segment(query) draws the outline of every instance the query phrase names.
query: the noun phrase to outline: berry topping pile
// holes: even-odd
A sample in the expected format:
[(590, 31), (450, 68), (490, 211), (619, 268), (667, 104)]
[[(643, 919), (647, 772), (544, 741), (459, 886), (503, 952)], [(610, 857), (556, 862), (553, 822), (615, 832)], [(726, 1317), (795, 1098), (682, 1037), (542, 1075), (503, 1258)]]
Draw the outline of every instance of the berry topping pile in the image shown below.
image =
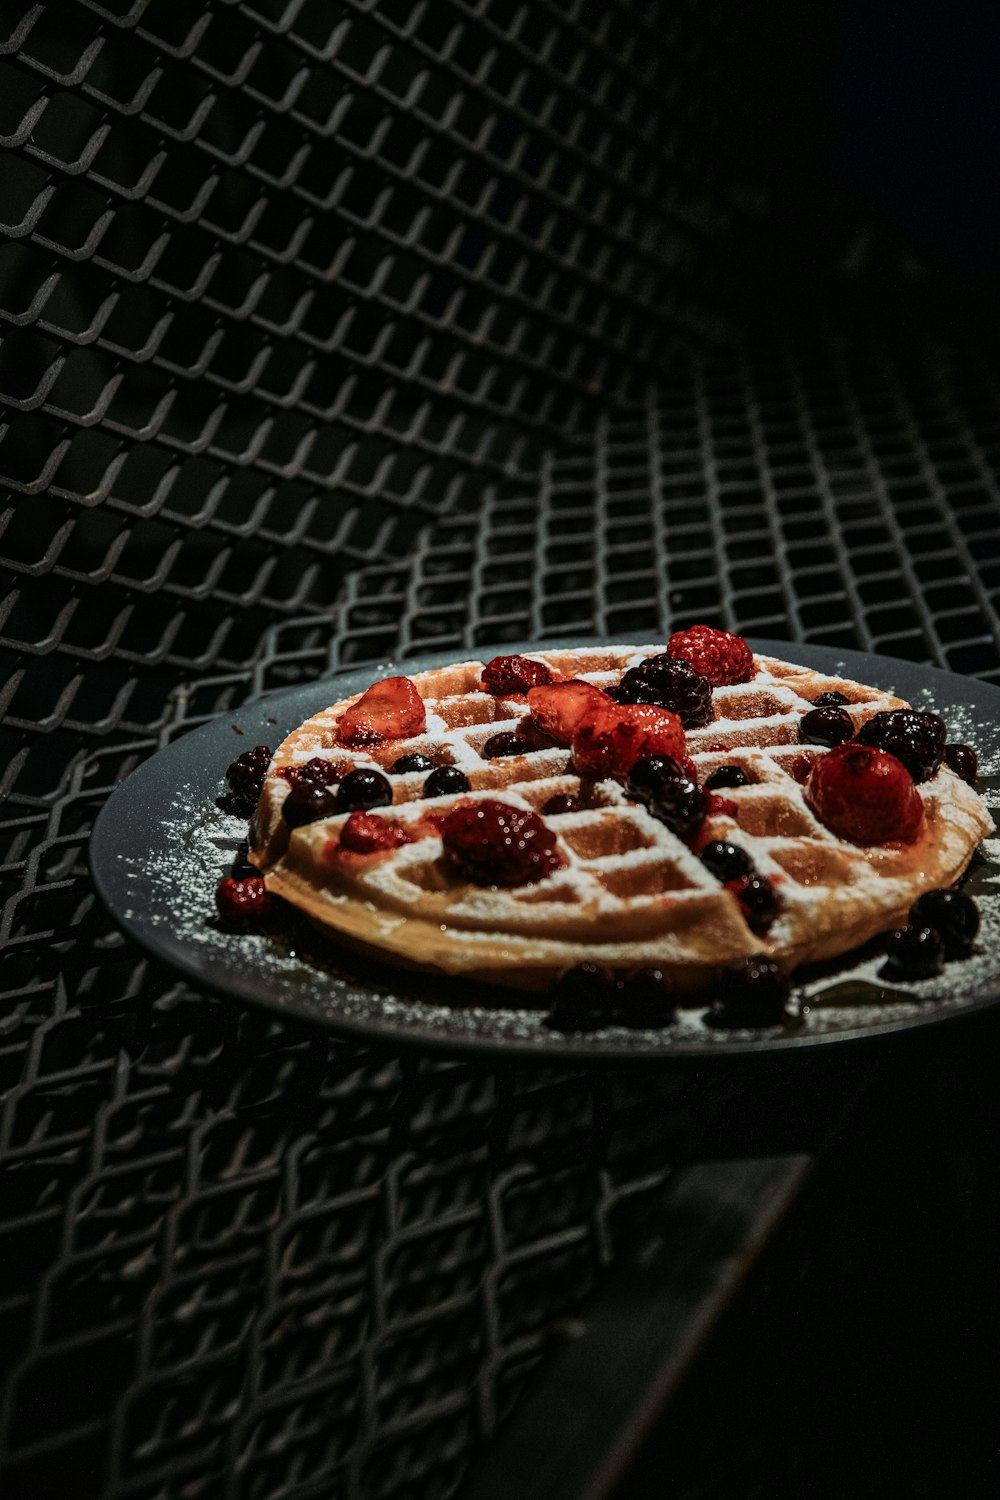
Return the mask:
[(453, 810), (443, 822), (441, 829), (445, 865), (458, 877), (478, 885), (510, 887), (528, 884), (546, 877), (561, 864), (554, 835), (538, 814), (490, 798)]
[(685, 756), (686, 746), (684, 732), (679, 718), (668, 710), (650, 704), (620, 705), (609, 702), (588, 713), (578, 724), (572, 739), (573, 766), (580, 775), (624, 780), (636, 760), (642, 757), (662, 755), (678, 760)]
[(559, 744), (569, 745), (577, 727), (589, 713), (603, 706), (609, 706), (614, 702), (600, 688), (578, 679), (569, 679), (552, 685), (532, 688), (528, 693), (528, 703), (531, 717), (539, 729)]
[(922, 782), (933, 777), (940, 767), (945, 752), (946, 726), (937, 714), (916, 712), (910, 708), (876, 713), (858, 730), (857, 739), (859, 744), (873, 747), (889, 753), (902, 762), (915, 782)]
[(686, 630), (674, 632), (667, 645), (667, 654), (685, 661), (714, 687), (743, 683), (755, 676), (756, 668), (752, 653), (743, 638), (729, 632), (704, 625), (696, 625)]
[(649, 813), (683, 840), (691, 839), (698, 831), (709, 809), (710, 797), (698, 784), (689, 762), (682, 764), (669, 755), (656, 754), (645, 756), (634, 762), (624, 788), (629, 796), (644, 806)]
[(226, 773), (226, 779), (232, 793), (238, 812), (248, 816), (253, 813), (262, 790), (264, 778), (271, 759), (271, 751), (266, 745), (258, 745), (242, 754), (228, 766)]
[(400, 847), (410, 841), (410, 835), (401, 825), (388, 819), (378, 817), (366, 812), (354, 812), (347, 819), (341, 830), (339, 846), (342, 850), (363, 855), (373, 854)]
[(687, 661), (661, 653), (626, 671), (611, 694), (619, 704), (653, 704), (668, 709), (678, 715), (684, 728), (701, 727), (713, 721), (712, 684), (697, 672)]
[(389, 740), (410, 737), (424, 732), (426, 725), (425, 705), (409, 677), (397, 676), (380, 680), (367, 690), (358, 701), (345, 711), (337, 721), (340, 743), (353, 748), (370, 746)]
[(837, 836), (860, 845), (871, 845), (915, 841), (923, 828), (923, 806), (908, 770), (893, 754), (854, 741), (837, 747), (816, 760), (805, 781), (805, 802), (822, 824)]
[(852, 738), (854, 733), (854, 724), (849, 714), (841, 708), (833, 706), (815, 708), (803, 715), (799, 725), (799, 740), (803, 743), (820, 745), (829, 748), (844, 743)]
[(492, 659), (484, 668), (482, 678), (484, 688), (493, 695), (524, 695), (532, 688), (549, 684), (553, 679), (551, 669), (545, 664), (520, 655), (501, 655)]
[(240, 878), (226, 877), (219, 881), (215, 894), (216, 906), (220, 917), (227, 928), (236, 931), (249, 931), (261, 928), (269, 922), (273, 909), (273, 899), (267, 890), (262, 876), (254, 875)]

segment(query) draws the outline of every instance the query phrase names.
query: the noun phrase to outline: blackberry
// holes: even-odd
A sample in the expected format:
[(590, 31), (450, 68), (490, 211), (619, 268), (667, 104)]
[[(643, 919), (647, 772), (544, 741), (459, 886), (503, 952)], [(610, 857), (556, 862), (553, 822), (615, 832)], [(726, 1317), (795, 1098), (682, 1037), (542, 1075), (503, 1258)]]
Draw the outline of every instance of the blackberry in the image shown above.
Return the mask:
[(531, 748), (526, 738), (517, 732), (508, 731), (499, 733), (492, 736), (484, 743), (480, 752), (483, 757), (489, 759), (526, 754)]
[(422, 794), (424, 798), (430, 798), (467, 792), (472, 789), (468, 777), (455, 765), (442, 765), (433, 770), (423, 783)]
[(544, 1023), (552, 1029), (564, 1032), (585, 1032), (597, 1030), (612, 1023), (615, 1017), (617, 992), (613, 975), (600, 964), (585, 961), (562, 974), (554, 987), (552, 1004)]
[(751, 859), (743, 849), (731, 843), (720, 841), (712, 841), (705, 846), (700, 855), (702, 862), (712, 875), (724, 883), (749, 875), (754, 871)]
[(799, 725), (799, 739), (800, 743), (817, 744), (830, 749), (853, 738), (854, 727), (852, 717), (839, 707), (828, 707), (815, 708), (803, 715)]
[(910, 910), (909, 921), (912, 927), (933, 929), (942, 939), (946, 959), (966, 958), (971, 952), (980, 924), (979, 912), (972, 898), (959, 891), (942, 889), (925, 892), (916, 900)]
[(282, 805), (282, 818), (292, 829), (333, 815), (337, 812), (345, 810), (340, 806), (337, 792), (333, 789), (314, 782), (302, 781), (292, 785)]
[(850, 700), (843, 694), (836, 691), (827, 691), (818, 695), (815, 699), (811, 700), (814, 706), (819, 708), (834, 707), (841, 707), (847, 705)]
[(711, 773), (703, 785), (709, 790), (717, 790), (721, 788), (733, 788), (740, 787), (750, 784), (750, 778), (742, 768), (736, 765), (722, 765)]
[(710, 795), (695, 782), (683, 775), (677, 779), (667, 782), (661, 786), (648, 803), (649, 813), (682, 839), (690, 837), (696, 831), (703, 821), (709, 806)]
[(661, 970), (654, 967), (644, 967), (630, 973), (618, 986), (619, 1005), (616, 1019), (621, 1025), (637, 1029), (658, 1029), (671, 1024), (676, 1018), (676, 1004), (670, 984)]
[(733, 893), (738, 900), (748, 925), (756, 935), (761, 935), (770, 927), (778, 913), (779, 904), (771, 883), (765, 878), (755, 872), (733, 883)]
[(943, 758), (945, 763), (953, 772), (969, 785), (974, 786), (978, 777), (978, 759), (976, 753), (970, 746), (959, 743), (952, 743), (945, 746)]
[(754, 955), (745, 959), (740, 965), (726, 972), (720, 983), (721, 997), (709, 1008), (704, 1018), (707, 1025), (717, 1029), (753, 1028), (778, 1025), (785, 1017), (789, 986), (775, 963), (763, 955)]
[(928, 926), (909, 925), (892, 933), (887, 942), (886, 967), (890, 974), (906, 978), (927, 978), (937, 973), (942, 959), (943, 943), (938, 933)]
[(638, 758), (633, 764), (628, 774), (625, 785), (626, 794), (644, 804), (669, 783), (684, 777), (685, 773), (677, 762), (671, 756), (655, 755)]
[(427, 756), (417, 752), (413, 752), (401, 757), (393, 763), (390, 769), (390, 774), (406, 774), (431, 770), (434, 766), (434, 762)]
[(900, 760), (917, 783), (930, 779), (936, 774), (944, 756), (947, 727), (938, 715), (903, 709), (876, 713), (862, 726), (857, 735), (857, 742), (888, 752)]
[(226, 769), (226, 780), (233, 795), (237, 810), (249, 816), (253, 813), (261, 793), (265, 774), (270, 763), (272, 751), (265, 745), (258, 745), (240, 755)]
[(582, 810), (583, 804), (579, 798), (566, 794), (555, 794), (546, 801), (541, 810), (543, 816), (555, 816)]
[(660, 654), (627, 671), (611, 694), (619, 704), (652, 704), (663, 707), (677, 714), (685, 728), (701, 727), (713, 721), (712, 684), (684, 660)]
[(342, 779), (337, 797), (337, 812), (367, 811), (373, 808), (392, 805), (392, 788), (387, 778), (378, 771), (360, 768), (351, 772)]

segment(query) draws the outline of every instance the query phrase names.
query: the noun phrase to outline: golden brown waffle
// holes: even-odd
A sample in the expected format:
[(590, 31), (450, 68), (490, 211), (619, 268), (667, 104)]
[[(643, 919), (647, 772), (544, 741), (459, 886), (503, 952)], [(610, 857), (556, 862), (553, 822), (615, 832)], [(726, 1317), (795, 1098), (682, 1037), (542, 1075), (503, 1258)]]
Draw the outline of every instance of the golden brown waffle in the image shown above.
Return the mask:
[[(337, 718), (357, 697), (333, 704), (288, 735), (273, 758), (251, 831), (251, 860), (264, 872), (267, 886), (355, 947), (402, 965), (439, 970), (527, 989), (544, 989), (568, 966), (592, 958), (617, 969), (655, 963), (686, 989), (705, 988), (722, 968), (750, 954), (766, 953), (784, 968), (839, 954), (902, 921), (917, 894), (955, 881), (992, 823), (976, 793), (946, 767), (919, 788), (926, 814), (925, 832), (913, 845), (859, 846), (838, 838), (815, 819), (790, 768), (802, 753), (797, 726), (820, 692), (842, 692), (857, 727), (876, 712), (908, 706), (874, 688), (759, 656), (755, 678), (745, 684), (714, 689), (715, 722), (687, 733), (688, 750), (703, 781), (721, 763), (743, 766), (753, 784), (724, 790), (733, 812), (719, 811), (706, 819), (706, 837), (737, 842), (779, 894), (780, 913), (764, 937), (751, 932), (737, 902), (688, 847), (612, 781), (580, 784), (567, 748), (553, 746), (519, 756), (487, 761), (479, 752), (491, 734), (518, 728), (528, 711), (524, 697), (495, 697), (481, 689), (482, 661), (467, 661), (412, 676), (426, 705), (426, 732), (361, 752), (338, 745)], [(557, 792), (586, 798), (585, 810), (547, 817), (565, 865), (536, 883), (504, 890), (460, 883), (442, 868), (440, 838), (431, 828), (415, 841), (384, 854), (331, 859), (328, 846), (338, 838), (346, 813), (289, 831), (280, 814), (289, 783), (279, 773), (317, 756), (332, 759), (344, 772), (359, 766), (387, 767), (412, 751), (461, 768), (472, 792), (429, 800), (421, 797), (426, 771), (391, 777), (394, 807), (375, 813), (413, 827), (427, 815), (485, 796), (537, 811)], [(607, 686), (662, 646), (533, 651), (556, 674)]]

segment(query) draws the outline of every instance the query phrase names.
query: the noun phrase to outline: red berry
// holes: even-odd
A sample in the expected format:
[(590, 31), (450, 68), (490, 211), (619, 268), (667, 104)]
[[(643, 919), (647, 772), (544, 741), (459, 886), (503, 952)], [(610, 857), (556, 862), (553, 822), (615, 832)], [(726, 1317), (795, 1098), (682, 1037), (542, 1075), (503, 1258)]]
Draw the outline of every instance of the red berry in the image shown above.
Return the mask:
[(569, 679), (551, 685), (532, 688), (528, 693), (528, 703), (532, 719), (543, 732), (560, 744), (569, 745), (577, 726), (587, 714), (597, 707), (612, 704), (613, 700), (598, 687), (578, 679)]
[(894, 755), (873, 747), (851, 742), (837, 747), (818, 759), (805, 780), (804, 800), (819, 820), (837, 836), (858, 844), (870, 845), (913, 841), (919, 836), (923, 822), (923, 804), (906, 767)]
[(531, 688), (549, 684), (554, 679), (551, 670), (546, 664), (518, 655), (501, 655), (492, 659), (483, 670), (482, 678), (485, 689), (493, 695), (526, 694)]
[(349, 708), (338, 719), (339, 742), (355, 748), (373, 745), (386, 740), (406, 738), (425, 732), (426, 724), (424, 704), (412, 681), (404, 676), (385, 678), (374, 684)]
[(219, 914), (226, 926), (236, 931), (246, 931), (265, 926), (272, 913), (272, 899), (261, 876), (252, 876), (243, 878), (223, 877), (216, 888), (215, 899)]
[(572, 739), (573, 763), (579, 774), (624, 780), (635, 762), (641, 757), (668, 756), (679, 762), (684, 760), (686, 745), (684, 731), (678, 716), (664, 708), (648, 704), (610, 705), (600, 706), (579, 723)]
[(667, 655), (685, 660), (715, 687), (746, 682), (755, 675), (756, 667), (752, 653), (742, 637), (704, 625), (696, 625), (686, 630), (674, 632), (667, 645)]
[(441, 830), (445, 863), (459, 877), (481, 886), (518, 886), (544, 878), (562, 863), (556, 849), (556, 838), (536, 812), (524, 810), (490, 798), (456, 809), (444, 820)]
[(347, 819), (341, 831), (339, 847), (349, 852), (366, 855), (397, 848), (410, 841), (409, 834), (401, 825), (384, 818), (380, 818), (366, 812), (353, 812)]

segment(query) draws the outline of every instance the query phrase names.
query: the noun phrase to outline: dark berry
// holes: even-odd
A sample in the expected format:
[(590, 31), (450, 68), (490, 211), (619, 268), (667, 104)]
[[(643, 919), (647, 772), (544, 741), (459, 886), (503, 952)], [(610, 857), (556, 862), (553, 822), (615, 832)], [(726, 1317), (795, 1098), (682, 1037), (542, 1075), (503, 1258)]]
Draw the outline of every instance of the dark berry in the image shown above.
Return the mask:
[(541, 810), (543, 816), (557, 816), (582, 810), (583, 804), (579, 798), (566, 794), (555, 794), (546, 801)]
[(425, 799), (468, 792), (472, 787), (468, 777), (455, 765), (443, 765), (433, 770), (423, 783), (422, 794)]
[(815, 744), (831, 748), (852, 739), (854, 732), (854, 726), (850, 715), (840, 708), (834, 707), (815, 708), (802, 716), (799, 727), (799, 739), (801, 743)]
[(723, 976), (719, 986), (720, 997), (710, 1008), (704, 1018), (707, 1025), (720, 1029), (752, 1028), (777, 1025), (784, 1019), (789, 988), (776, 963), (760, 954), (746, 959)]
[(654, 1029), (669, 1025), (676, 1017), (676, 1002), (669, 982), (661, 970), (654, 967), (643, 967), (629, 974), (618, 986), (618, 1019), (621, 1025), (641, 1029)]
[(584, 962), (563, 973), (554, 986), (551, 1008), (544, 1023), (552, 1029), (567, 1032), (584, 1032), (597, 1030), (612, 1023), (615, 1018), (617, 994), (614, 978), (609, 971), (597, 963)]
[(706, 780), (704, 784), (708, 790), (740, 787), (750, 784), (750, 779), (745, 771), (741, 767), (734, 765), (725, 765), (717, 768)]
[(332, 788), (306, 781), (296, 783), (290, 788), (282, 806), (282, 817), (290, 827), (296, 828), (333, 815), (341, 810), (337, 792)]
[(226, 779), (239, 810), (249, 816), (254, 810), (261, 793), (265, 775), (271, 760), (271, 751), (266, 745), (259, 745), (239, 755), (227, 768)]
[(226, 877), (219, 881), (215, 894), (216, 905), (220, 916), (225, 925), (233, 930), (246, 931), (262, 927), (269, 921), (272, 913), (272, 898), (260, 876), (254, 875), (241, 878)]
[(877, 713), (862, 726), (857, 735), (859, 743), (877, 748), (893, 755), (902, 762), (916, 783), (931, 779), (940, 767), (944, 754), (946, 735), (946, 728), (942, 719), (934, 714), (905, 709)]
[(373, 808), (392, 805), (392, 788), (387, 778), (379, 772), (371, 769), (359, 768), (347, 774), (341, 782), (337, 798), (337, 813), (369, 810)]
[(683, 778), (685, 774), (678, 762), (669, 756), (656, 755), (643, 757), (636, 760), (630, 769), (625, 785), (626, 793), (635, 800), (645, 803), (669, 783)]
[(941, 889), (926, 892), (916, 900), (910, 910), (909, 921), (914, 928), (930, 927), (942, 938), (946, 958), (951, 959), (967, 957), (972, 950), (980, 923), (979, 912), (973, 899), (960, 891)]
[(770, 927), (778, 913), (779, 903), (771, 884), (766, 878), (754, 873), (726, 883), (727, 887), (738, 900), (747, 924), (755, 934), (760, 935)]
[(647, 804), (649, 812), (679, 837), (685, 839), (694, 834), (703, 821), (709, 807), (710, 795), (695, 782), (684, 776), (677, 780), (665, 783)]
[(941, 938), (931, 927), (911, 925), (894, 931), (887, 940), (886, 967), (890, 973), (906, 978), (927, 978), (937, 973), (942, 959), (943, 945)]
[(678, 714), (685, 728), (701, 727), (713, 721), (712, 684), (684, 660), (662, 654), (653, 657), (625, 672), (618, 685), (610, 693), (619, 704), (655, 704)]
[(490, 798), (454, 809), (442, 822), (441, 831), (444, 865), (455, 874), (477, 885), (511, 887), (527, 884), (546, 877), (562, 863), (556, 849), (556, 837), (537, 814)]
[(846, 705), (851, 701), (843, 694), (836, 691), (827, 691), (818, 695), (815, 699), (811, 700), (815, 707), (819, 708), (834, 707), (841, 707)]
[(719, 881), (724, 883), (752, 874), (753, 864), (748, 854), (741, 848), (731, 843), (720, 841), (712, 841), (705, 846), (700, 855), (703, 864)]
[(404, 774), (427, 771), (433, 768), (434, 762), (428, 757), (415, 751), (401, 757), (393, 763), (390, 769), (390, 774)]
[(292, 785), (307, 783), (322, 786), (336, 785), (340, 778), (339, 770), (331, 761), (318, 757), (313, 757), (302, 765), (290, 768), (287, 778)]
[(483, 745), (480, 754), (487, 759), (526, 754), (531, 747), (524, 736), (516, 732), (501, 732), (490, 737)]
[(945, 745), (943, 757), (945, 762), (952, 771), (969, 785), (974, 786), (978, 776), (978, 759), (976, 753), (970, 746), (959, 743)]

